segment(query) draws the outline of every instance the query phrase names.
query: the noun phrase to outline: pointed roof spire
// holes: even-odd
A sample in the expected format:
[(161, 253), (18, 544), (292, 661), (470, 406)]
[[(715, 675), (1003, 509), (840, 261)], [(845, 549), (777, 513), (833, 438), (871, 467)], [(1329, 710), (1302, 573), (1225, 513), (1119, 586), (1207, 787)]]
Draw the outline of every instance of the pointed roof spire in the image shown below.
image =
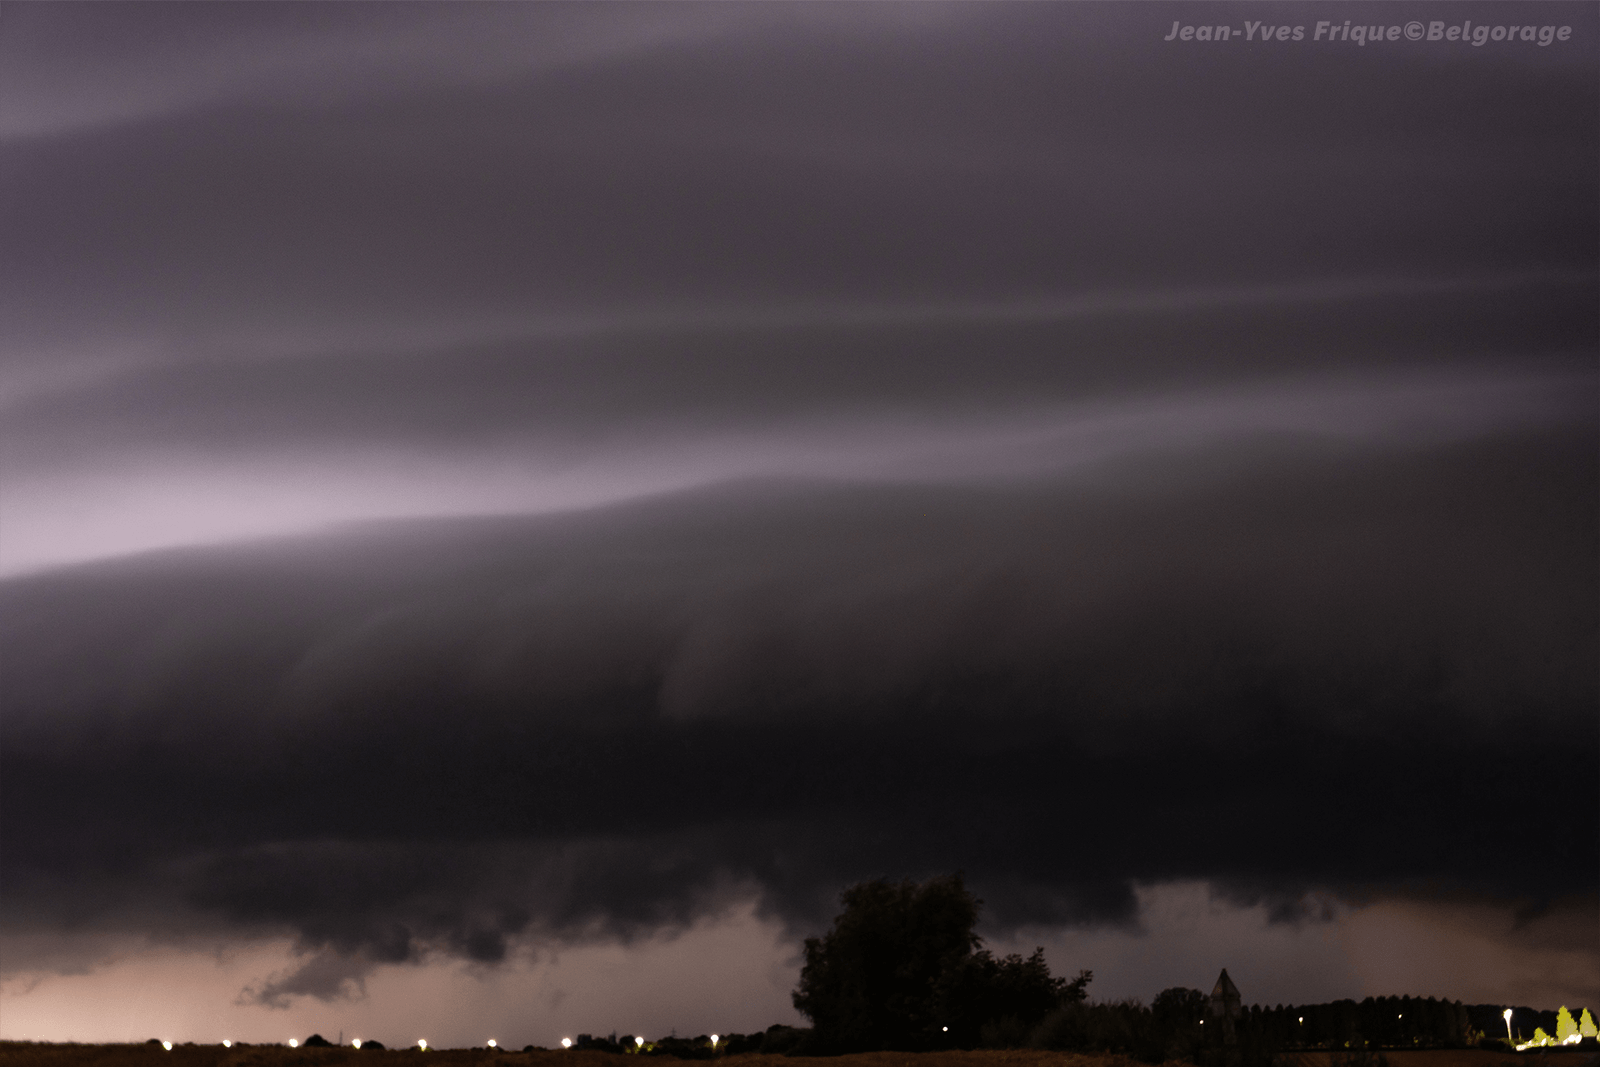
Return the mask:
[(1241, 1011), (1241, 996), (1224, 967), (1210, 995), (1210, 1013), (1214, 1016), (1235, 1018)]

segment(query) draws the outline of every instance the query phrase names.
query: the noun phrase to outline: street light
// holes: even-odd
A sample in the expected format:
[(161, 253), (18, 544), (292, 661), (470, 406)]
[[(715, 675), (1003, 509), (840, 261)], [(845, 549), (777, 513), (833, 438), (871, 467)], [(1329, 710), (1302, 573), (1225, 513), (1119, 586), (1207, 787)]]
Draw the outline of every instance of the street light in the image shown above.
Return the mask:
[(1511, 1028), (1511, 1020), (1513, 1012), (1511, 1008), (1506, 1008), (1503, 1013), (1503, 1017), (1507, 1027), (1508, 1035), (1508, 1040), (1514, 1043), (1514, 1039)]
[(635, 1036), (636, 1047), (642, 1047), (645, 1042), (644, 1038), (641, 1036)]
[(573, 1043), (571, 1038), (565, 1037), (561, 1039), (561, 1044), (564, 1049), (570, 1049)]
[(491, 1038), (487, 1042), (487, 1046), (492, 1049), (497, 1046), (496, 1040)]

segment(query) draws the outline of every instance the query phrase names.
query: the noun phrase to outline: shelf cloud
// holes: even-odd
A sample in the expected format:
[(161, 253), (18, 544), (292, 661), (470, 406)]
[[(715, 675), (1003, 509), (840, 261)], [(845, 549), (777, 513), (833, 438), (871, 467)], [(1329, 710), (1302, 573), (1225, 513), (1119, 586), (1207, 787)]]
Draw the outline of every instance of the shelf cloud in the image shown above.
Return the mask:
[[(1508, 961), (1547, 951), (1552, 916), (1594, 915), (1599, 388), (1594, 9), (1474, 3), (1472, 19), (1572, 23), (1551, 46), (1449, 49), (1426, 42), (1163, 42), (1181, 5), (140, 5), (8, 5), (0, 41), (0, 602), (3, 969), (18, 983), (94, 970), (132, 945), (287, 945), (292, 958), (243, 984), (239, 1005), (275, 1011), (356, 999), (384, 968), (447, 961), (490, 974), (550, 949), (650, 951), (723, 915), (768, 956), (822, 925), (851, 881), (965, 871), (995, 939), (1137, 937), (1165, 901), (1200, 892), (1285, 931), (1365, 910), (1362, 931), (1477, 926)], [(1204, 4), (1216, 23), (1300, 8)]]

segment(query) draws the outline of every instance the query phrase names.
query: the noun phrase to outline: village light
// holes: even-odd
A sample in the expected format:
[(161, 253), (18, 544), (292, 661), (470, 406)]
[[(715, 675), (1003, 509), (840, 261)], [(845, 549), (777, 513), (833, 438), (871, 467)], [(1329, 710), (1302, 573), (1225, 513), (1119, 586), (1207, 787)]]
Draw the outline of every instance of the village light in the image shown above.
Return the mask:
[(637, 1047), (642, 1047), (645, 1042), (644, 1038), (641, 1036), (635, 1036), (634, 1039)]
[(297, 1039), (290, 1038), (288, 1044), (290, 1048), (294, 1048), (298, 1047), (298, 1043)]
[(1503, 1013), (1503, 1017), (1507, 1026), (1508, 1040), (1514, 1042), (1514, 1038), (1512, 1035), (1511, 1024), (1511, 1020), (1513, 1012), (1511, 1008), (1506, 1008)]
[(495, 1039), (490, 1038), (487, 1042), (487, 1046), (490, 1048), (495, 1048), (497, 1044)]
[(565, 1037), (561, 1039), (561, 1044), (564, 1049), (570, 1049), (573, 1043), (571, 1038)]
[(221, 1044), (226, 1048), (231, 1048), (233, 1042), (229, 1039), (224, 1039)]
[(360, 1049), (362, 1042), (359, 1038), (353, 1040), (352, 1045), (355, 1049)]
[(419, 1050), (426, 1051), (428, 1046), (425, 1039), (419, 1039), (418, 1044)]
[(164, 1049), (169, 1052), (172, 1050), (173, 1046), (172, 1042), (168, 1040), (163, 1040), (162, 1043)]
[(719, 1037), (717, 1034), (710, 1035), (710, 1040), (713, 1047), (718, 1043)]

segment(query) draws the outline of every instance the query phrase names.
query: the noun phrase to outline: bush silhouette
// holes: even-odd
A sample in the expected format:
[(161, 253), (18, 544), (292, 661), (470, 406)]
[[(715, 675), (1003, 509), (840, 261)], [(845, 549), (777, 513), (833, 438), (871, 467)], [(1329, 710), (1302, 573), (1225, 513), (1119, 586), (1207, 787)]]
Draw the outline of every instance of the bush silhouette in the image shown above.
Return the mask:
[(810, 1038), (811, 1030), (778, 1024), (774, 1024), (764, 1032), (757, 1050), (764, 1054), (788, 1054), (797, 1050)]

